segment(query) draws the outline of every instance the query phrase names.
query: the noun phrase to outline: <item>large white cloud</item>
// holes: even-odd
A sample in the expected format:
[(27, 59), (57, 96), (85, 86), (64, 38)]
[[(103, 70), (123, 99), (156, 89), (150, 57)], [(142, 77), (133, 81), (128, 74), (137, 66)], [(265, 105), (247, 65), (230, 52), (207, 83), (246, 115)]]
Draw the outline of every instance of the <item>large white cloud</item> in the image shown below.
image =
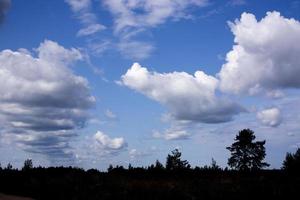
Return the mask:
[(263, 110), (262, 110), (257, 113), (257, 117), (263, 125), (274, 127), (279, 126), (282, 120), (281, 113), (279, 109), (275, 107), (267, 109)]
[(218, 123), (232, 120), (233, 115), (238, 114), (244, 110), (238, 105), (226, 99), (219, 97), (214, 93), (218, 85), (218, 80), (212, 76), (206, 75), (203, 71), (198, 71), (193, 75), (183, 72), (162, 73), (150, 72), (145, 67), (141, 67), (138, 63), (134, 63), (130, 69), (121, 78), (121, 84), (122, 84), (141, 93), (154, 100), (166, 106), (167, 106), (173, 117), (179, 120), (184, 120), (211, 123)]
[(218, 75), (220, 79), (220, 87), (222, 91), (238, 94), (243, 93), (253, 94), (267, 90), (268, 92), (277, 91), (283, 88), (300, 88), (300, 44), (300, 22), (294, 19), (285, 18), (278, 12), (268, 12), (264, 18), (258, 21), (253, 14), (243, 13), (240, 20), (237, 20), (233, 23), (229, 23), (232, 31), (235, 37), (234, 42), (236, 43), (226, 57), (226, 61)]
[[(29, 151), (50, 155), (60, 153), (63, 157), (67, 147), (69, 147), (68, 142), (75, 134), (76, 130), (84, 126), (88, 117), (87, 110), (94, 104), (95, 99), (90, 93), (87, 80), (80, 76), (75, 75), (69, 67), (75, 62), (83, 59), (81, 52), (74, 48), (67, 49), (52, 41), (46, 40), (31, 54), (27, 49), (21, 49), (17, 51), (7, 50), (0, 51), (0, 120), (2, 137), (16, 142)], [(36, 53), (37, 56), (31, 55)]]

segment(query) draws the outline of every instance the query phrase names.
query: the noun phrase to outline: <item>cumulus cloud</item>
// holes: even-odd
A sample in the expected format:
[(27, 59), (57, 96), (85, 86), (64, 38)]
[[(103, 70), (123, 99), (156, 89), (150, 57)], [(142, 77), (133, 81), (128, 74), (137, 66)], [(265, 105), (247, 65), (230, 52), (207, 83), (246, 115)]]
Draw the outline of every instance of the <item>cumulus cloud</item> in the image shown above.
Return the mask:
[(97, 131), (95, 135), (94, 134), (94, 138), (97, 143), (101, 149), (108, 151), (113, 151), (113, 152), (121, 150), (127, 147), (127, 143), (125, 141), (123, 137), (111, 138), (107, 135), (100, 131)]
[(0, 52), (0, 120), (1, 128), (0, 132), (3, 138), (17, 143), (26, 150), (33, 152), (45, 154), (51, 157), (53, 154), (62, 156), (69, 154), (69, 145), (68, 141), (76, 135), (76, 131), (84, 126), (88, 117), (87, 111), (95, 102), (95, 98), (90, 93), (87, 80), (80, 76), (73, 74), (69, 67), (75, 62), (83, 59), (81, 52), (74, 48), (66, 49), (53, 41), (45, 40), (36, 50), (36, 56), (33, 56), (28, 50), (14, 51), (8, 49)]
[(240, 19), (229, 23), (231, 30), (234, 35), (234, 40), (235, 44), (230, 52), (226, 55), (226, 61), (218, 75), (220, 79), (220, 87), (222, 91), (236, 94), (247, 93), (251, 95), (266, 91), (277, 94), (280, 94), (279, 90), (287, 88), (300, 88), (300, 46), (298, 45), (300, 41), (300, 22), (292, 18), (290, 19), (281, 16), (279, 12), (267, 12), (266, 16), (259, 21), (256, 18), (253, 14), (243, 13)]
[(97, 16), (91, 11), (92, 5), (92, 1), (90, 0), (65, 0), (65, 1), (70, 7), (73, 12), (79, 20), (84, 27), (78, 31), (77, 36), (81, 37), (82, 36), (89, 36), (106, 29), (106, 26), (102, 25), (103, 24), (98, 23)]
[(219, 97), (214, 93), (218, 85), (218, 81), (215, 77), (207, 75), (201, 71), (196, 71), (194, 75), (183, 72), (162, 73), (150, 72), (145, 67), (141, 67), (138, 63), (134, 63), (130, 69), (123, 75), (122, 75), (120, 83), (143, 94), (148, 97), (164, 105), (169, 109), (171, 116), (178, 120), (183, 120), (210, 123), (219, 123), (232, 120), (233, 116), (245, 110), (242, 107), (226, 99)]
[(275, 127), (279, 126), (282, 120), (281, 115), (281, 113), (279, 109), (275, 107), (267, 109), (258, 112), (257, 115), (257, 119), (259, 119), (262, 124), (268, 126)]
[(11, 5), (11, 0), (0, 0), (0, 25), (3, 21), (5, 16), (9, 9)]

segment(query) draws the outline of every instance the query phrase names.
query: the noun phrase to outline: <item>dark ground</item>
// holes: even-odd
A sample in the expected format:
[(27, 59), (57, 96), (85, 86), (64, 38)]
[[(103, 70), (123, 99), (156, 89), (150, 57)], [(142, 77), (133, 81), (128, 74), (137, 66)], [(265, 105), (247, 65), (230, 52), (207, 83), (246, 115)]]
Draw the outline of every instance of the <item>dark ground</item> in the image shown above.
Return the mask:
[(0, 192), (0, 200), (32, 200), (34, 199), (23, 197), (21, 197), (9, 195), (1, 194)]
[(226, 171), (220, 170), (182, 170), (178, 171), (154, 170), (135, 169), (129, 170), (120, 169), (114, 170), (108, 173), (95, 170), (90, 170), (86, 171), (76, 168), (61, 168), (37, 168), (26, 170), (0, 170), (0, 192), (13, 195), (31, 197), (37, 200), (42, 199), (56, 200), (81, 199), (85, 200), (94, 199), (134, 200), (176, 199), (253, 199), (263, 198), (270, 199), (286, 199), (289, 197), (299, 198), (300, 188), (300, 176), (295, 174), (290, 174), (281, 170), (265, 170), (249, 172)]

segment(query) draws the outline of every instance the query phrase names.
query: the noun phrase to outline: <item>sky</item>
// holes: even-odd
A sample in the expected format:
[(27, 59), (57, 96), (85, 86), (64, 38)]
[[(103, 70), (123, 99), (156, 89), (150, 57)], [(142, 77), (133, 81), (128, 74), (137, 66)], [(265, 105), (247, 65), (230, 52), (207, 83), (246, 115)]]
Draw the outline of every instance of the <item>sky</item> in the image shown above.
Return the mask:
[(300, 0), (141, 0), (0, 0), (0, 164), (5, 167), (9, 162), (15, 167), (21, 167), (25, 159), (32, 158), (34, 166), (78, 166), (86, 169), (93, 168), (105, 170), (109, 164), (126, 166), (130, 163), (134, 166), (149, 166), (157, 159), (164, 163), (168, 153), (177, 147), (182, 153), (182, 157), (195, 166), (209, 165), (213, 157), (221, 167), (226, 167), (230, 153), (226, 150), (240, 130), (247, 128), (254, 130), (257, 140), (266, 140), (266, 161), (271, 164), (270, 168), (280, 168), (287, 152), (294, 152), (300, 145)]

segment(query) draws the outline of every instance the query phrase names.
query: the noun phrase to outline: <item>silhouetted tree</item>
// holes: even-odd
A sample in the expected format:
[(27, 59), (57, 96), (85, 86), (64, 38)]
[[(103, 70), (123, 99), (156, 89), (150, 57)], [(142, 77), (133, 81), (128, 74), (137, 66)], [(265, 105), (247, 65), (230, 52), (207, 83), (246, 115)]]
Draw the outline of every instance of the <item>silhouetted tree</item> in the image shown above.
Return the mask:
[(300, 148), (298, 148), (296, 152), (294, 154), (290, 153), (288, 153), (287, 152), (286, 157), (283, 163), (283, 167), (281, 167), (285, 170), (290, 171), (294, 171), (292, 172), (299, 171), (300, 173)]
[(33, 163), (31, 159), (27, 159), (24, 161), (24, 165), (22, 169), (23, 170), (29, 170), (33, 168)]
[(107, 170), (109, 172), (111, 172), (114, 168), (112, 164), (110, 164)]
[(181, 151), (180, 153), (178, 149), (176, 149), (172, 151), (171, 154), (168, 154), (166, 162), (166, 169), (168, 170), (183, 169), (190, 168), (190, 166), (187, 160), (181, 160)]
[(132, 165), (130, 164), (132, 163), (129, 163), (128, 168), (128, 170), (133, 170), (134, 169)]
[(232, 168), (239, 170), (247, 170), (260, 169), (269, 166), (269, 164), (263, 161), (266, 156), (264, 144), (265, 146), (265, 141), (258, 141), (254, 142), (255, 138), (256, 138), (253, 131), (249, 129), (242, 129), (236, 137), (234, 142), (231, 146), (226, 148), (227, 149), (231, 152), (231, 156), (228, 160), (228, 165)]
[(164, 167), (162, 163), (158, 160), (156, 160), (155, 165), (155, 169), (164, 169)]
[(216, 160), (213, 159), (215, 158), (212, 158), (211, 167), (212, 170), (221, 170), (221, 167), (217, 164)]
[(11, 163), (8, 163), (5, 169), (8, 170), (12, 170), (13, 166), (12, 167)]
[(197, 167), (197, 169), (195, 168), (197, 170), (201, 169), (202, 170), (221, 170), (221, 167), (217, 165), (217, 162), (213, 159), (215, 158), (212, 158), (211, 165), (207, 166), (209, 165), (205, 165), (204, 167), (198, 169)]

